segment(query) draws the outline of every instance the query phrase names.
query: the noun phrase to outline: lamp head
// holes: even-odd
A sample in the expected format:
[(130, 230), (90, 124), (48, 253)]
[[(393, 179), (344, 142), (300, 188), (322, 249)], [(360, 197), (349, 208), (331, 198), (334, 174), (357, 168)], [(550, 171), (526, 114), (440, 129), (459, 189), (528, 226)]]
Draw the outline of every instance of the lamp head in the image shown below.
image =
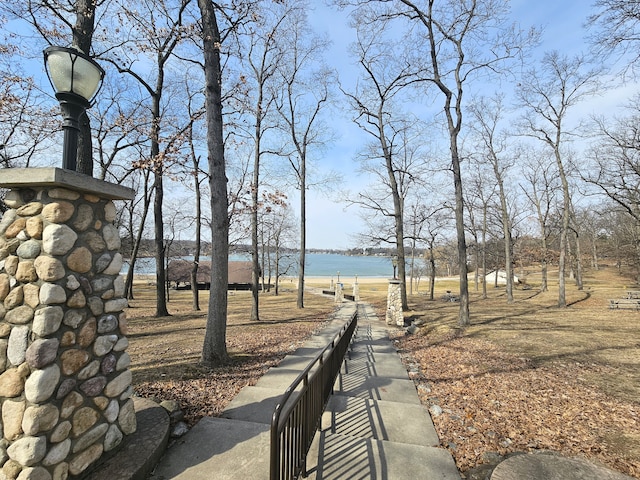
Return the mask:
[(50, 82), (56, 93), (56, 97), (60, 100), (77, 102), (86, 108), (90, 107), (101, 86), (105, 73), (101, 66), (91, 58), (75, 48), (71, 48), (55, 46), (50, 46), (43, 51), (47, 74)]

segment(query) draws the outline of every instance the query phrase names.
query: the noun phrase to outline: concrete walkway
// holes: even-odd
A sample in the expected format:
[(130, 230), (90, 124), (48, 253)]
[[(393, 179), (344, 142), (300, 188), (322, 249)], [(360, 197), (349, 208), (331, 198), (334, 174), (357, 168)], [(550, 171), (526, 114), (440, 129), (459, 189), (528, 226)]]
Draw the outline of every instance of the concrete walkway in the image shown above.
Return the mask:
[[(388, 337), (385, 326), (368, 305), (360, 305), (359, 326), (351, 356), (340, 375), (308, 457), (308, 478), (314, 480), (376, 479), (383, 480), (405, 480), (426, 479), (461, 480), (450, 453), (437, 446), (439, 441), (427, 410), (420, 404), (415, 388)], [(357, 307), (353, 304), (343, 304), (327, 327), (262, 377), (255, 386), (245, 387), (232, 401), (219, 418), (204, 418), (166, 452), (151, 477), (156, 480), (180, 479), (253, 480), (269, 480), (269, 431), (272, 412), (283, 392), (319, 351), (327, 345)]]

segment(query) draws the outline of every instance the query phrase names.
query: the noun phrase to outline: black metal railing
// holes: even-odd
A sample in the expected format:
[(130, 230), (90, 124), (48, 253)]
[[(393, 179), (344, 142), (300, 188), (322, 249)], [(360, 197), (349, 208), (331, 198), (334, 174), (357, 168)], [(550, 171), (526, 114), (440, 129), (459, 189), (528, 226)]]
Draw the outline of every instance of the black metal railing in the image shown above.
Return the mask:
[(321, 418), (333, 389), (334, 384), (357, 326), (357, 310), (331, 342), (307, 366), (287, 389), (274, 411), (271, 424), (271, 433), (270, 480), (296, 480), (300, 474), (306, 477), (306, 458), (317, 429), (320, 427)]

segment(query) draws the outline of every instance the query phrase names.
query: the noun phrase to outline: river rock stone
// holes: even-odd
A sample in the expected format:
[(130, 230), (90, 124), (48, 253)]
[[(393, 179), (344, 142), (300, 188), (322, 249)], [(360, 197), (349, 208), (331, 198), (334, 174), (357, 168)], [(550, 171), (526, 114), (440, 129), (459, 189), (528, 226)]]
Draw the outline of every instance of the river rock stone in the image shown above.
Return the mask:
[(62, 308), (58, 306), (49, 306), (36, 310), (32, 327), (34, 332), (41, 337), (44, 337), (52, 334), (58, 331), (62, 322), (64, 316), (64, 312)]
[(118, 325), (118, 320), (114, 314), (110, 314), (108, 315), (104, 315), (99, 318), (97, 326), (97, 332), (101, 334), (108, 333), (116, 329)]
[(21, 325), (13, 328), (9, 337), (7, 352), (7, 358), (11, 364), (17, 366), (21, 364), (25, 361), (29, 332), (30, 330), (28, 325)]
[(135, 411), (133, 400), (128, 400), (121, 408), (118, 417), (118, 423), (122, 432), (126, 435), (131, 434), (135, 432), (137, 427)]
[(42, 234), (44, 226), (42, 218), (38, 216), (34, 217), (27, 218), (25, 229), (27, 233), (32, 239), (36, 239), (38, 240), (42, 238)]
[(85, 247), (81, 246), (72, 251), (67, 258), (67, 267), (73, 271), (80, 273), (86, 273), (90, 271), (92, 266), (92, 255), (90, 251)]
[(11, 398), (20, 395), (24, 389), (24, 378), (17, 368), (12, 368), (0, 374), (0, 397), (4, 397)]
[(10, 207), (10, 209), (4, 213), (2, 217), (0, 217), (0, 236), (4, 234), (9, 225), (13, 223), (17, 217), (17, 213), (14, 206), (10, 205), (11, 201), (12, 203), (11, 197), (16, 197), (14, 191), (9, 191), (5, 196), (4, 203)]
[(45, 305), (60, 304), (65, 303), (67, 299), (66, 293), (63, 287), (59, 285), (47, 282), (41, 285), (39, 293), (39, 297), (40, 303)]
[(104, 209), (104, 217), (105, 221), (112, 223), (116, 220), (116, 214), (117, 214), (115, 206), (113, 202), (109, 201), (105, 204)]
[(131, 398), (133, 395), (134, 393), (133, 388), (130, 384), (130, 386), (126, 388), (124, 392), (120, 395), (119, 400), (121, 401), (125, 401)]
[(73, 447), (73, 454), (83, 450), (90, 445), (95, 443), (104, 436), (110, 426), (106, 423), (102, 423), (93, 428), (76, 440)]
[(99, 273), (103, 273), (105, 269), (109, 266), (112, 260), (112, 256), (108, 253), (104, 253), (96, 260), (95, 265), (95, 272), (99, 274)]
[(69, 453), (71, 448), (71, 439), (67, 439), (59, 443), (52, 445), (42, 462), (42, 465), (46, 466), (50, 466), (55, 465), (65, 460)]
[[(105, 251), (106, 247), (106, 243), (100, 234), (92, 230), (91, 230), (81, 235), (82, 240), (85, 245), (95, 254), (99, 254)], [(111, 256), (107, 253), (103, 253), (96, 262), (96, 270), (98, 274), (103, 269), (111, 262)], [(103, 259), (103, 257), (109, 258), (107, 260)], [(99, 265), (102, 267), (101, 269)]]
[(97, 293), (98, 292), (102, 292), (111, 288), (112, 288), (113, 282), (111, 278), (107, 277), (96, 277), (91, 283), (92, 291)]
[(56, 398), (59, 399), (66, 397), (75, 387), (77, 383), (76, 379), (71, 378), (67, 378), (61, 382), (60, 386), (57, 391)]
[(60, 369), (55, 363), (43, 369), (39, 369), (32, 372), (30, 376), (26, 380), (24, 388), (25, 396), (31, 403), (41, 403), (51, 398), (57, 386), (60, 376)]
[(119, 314), (119, 323), (120, 331), (123, 335), (127, 335), (128, 333), (128, 325), (126, 313), (125, 311), (124, 311)]
[(67, 306), (70, 308), (81, 308), (86, 306), (86, 298), (84, 294), (81, 290), (76, 290), (69, 298), (67, 301)]
[(38, 277), (47, 282), (53, 282), (64, 277), (66, 273), (64, 266), (61, 261), (52, 257), (41, 255), (35, 259), (34, 264)]
[(102, 300), (98, 297), (89, 297), (87, 301), (87, 304), (92, 314), (96, 316), (101, 315), (104, 311), (104, 304)]
[(51, 255), (65, 255), (71, 250), (77, 238), (77, 234), (72, 229), (65, 225), (61, 224), (50, 224), (44, 228), (43, 235), (43, 251)]
[(7, 449), (7, 453), (11, 459), (24, 466), (31, 466), (36, 464), (42, 460), (46, 453), (46, 437), (42, 436), (35, 437), (33, 436), (25, 436), (12, 443)]
[(113, 259), (107, 268), (103, 272), (103, 274), (110, 275), (119, 275), (123, 264), (123, 258), (120, 253), (116, 253), (113, 258)]
[(131, 383), (132, 379), (132, 375), (130, 370), (126, 370), (108, 383), (104, 390), (105, 395), (111, 398), (115, 397), (121, 394)]
[(103, 359), (100, 365), (100, 370), (104, 375), (108, 375), (114, 371), (116, 367), (116, 356), (112, 353), (108, 353)]
[[(4, 338), (9, 336), (12, 326), (5, 322), (0, 322), (0, 338)], [(0, 308), (1, 311), (3, 309), (1, 308)]]
[(103, 449), (102, 444), (95, 444), (93, 445), (77, 455), (69, 462), (69, 473), (72, 475), (79, 475), (84, 471), (95, 461), (102, 455)]
[(11, 276), (15, 276), (17, 272), (19, 261), (19, 257), (14, 255), (9, 255), (4, 261), (4, 266), (5, 272)]
[(119, 445), (122, 441), (123, 437), (123, 433), (120, 431), (116, 425), (111, 425), (105, 435), (104, 444), (104, 450), (109, 451), (113, 449)]
[(121, 337), (118, 341), (113, 347), (113, 351), (118, 352), (125, 350), (128, 346), (128, 341), (127, 337)]
[(19, 306), (23, 303), (24, 298), (23, 285), (18, 285), (10, 291), (8, 295), (4, 298), (4, 307), (8, 310), (15, 308)]
[(63, 462), (59, 464), (54, 468), (53, 479), (51, 480), (67, 480), (69, 475), (69, 464), (65, 462)]
[(1, 339), (0, 340), (0, 371), (4, 371), (6, 369), (7, 363), (7, 357), (8, 339), (4, 338), (3, 338)]
[(63, 321), (65, 325), (69, 326), (74, 329), (78, 327), (86, 318), (86, 311), (82, 309), (70, 309), (65, 312)]
[(10, 459), (2, 466), (2, 472), (7, 479), (17, 479), (17, 477), (21, 471), (23, 467), (15, 460)]
[(66, 284), (66, 288), (70, 290), (76, 290), (80, 287), (80, 283), (76, 276), (74, 275), (68, 275), (66, 279), (67, 280)]
[(19, 438), (23, 434), (22, 426), (23, 416), (26, 409), (26, 403), (22, 400), (12, 401), (14, 400), (5, 400), (2, 406), (2, 420), (4, 428), (4, 438), (10, 441), (13, 441)]
[(91, 362), (79, 372), (77, 376), (79, 380), (86, 380), (96, 375), (100, 370), (100, 363), (98, 360), (94, 360)]
[(91, 224), (93, 220), (93, 210), (90, 205), (82, 204), (78, 206), (76, 216), (72, 224), (76, 230), (81, 232), (86, 230)]
[(39, 305), (39, 289), (40, 289), (39, 285), (32, 283), (28, 283), (23, 286), (24, 304), (34, 309)]
[(118, 340), (118, 335), (104, 335), (96, 338), (94, 345), (94, 354), (99, 357), (103, 356), (111, 351)]
[(61, 359), (62, 373), (67, 376), (70, 376), (75, 374), (89, 362), (89, 355), (86, 350), (78, 349), (70, 349), (62, 353), (60, 357)]
[(94, 341), (96, 337), (97, 327), (97, 320), (93, 317), (87, 320), (80, 330), (78, 337), (78, 342), (79, 346), (85, 348), (89, 346)]
[(125, 298), (120, 298), (111, 300), (105, 302), (104, 309), (105, 313), (115, 312), (119, 312), (123, 310), (128, 306), (128, 300)]
[(34, 261), (30, 260), (23, 260), (19, 262), (15, 275), (17, 281), (25, 283), (33, 282), (38, 279), (37, 273), (34, 266)]
[(17, 215), (25, 217), (31, 217), (40, 214), (43, 208), (42, 202), (30, 202), (24, 205), (17, 209)]
[(23, 325), (29, 323), (34, 317), (34, 310), (30, 307), (26, 305), (22, 305), (9, 311), (5, 315), (5, 321), (12, 324), (19, 325)]
[(81, 197), (78, 192), (66, 189), (67, 188), (53, 188), (47, 191), (50, 198), (66, 200), (74, 201)]
[(66, 420), (56, 426), (51, 435), (50, 440), (53, 443), (58, 443), (66, 440), (69, 436), (72, 426), (70, 421)]
[(41, 248), (40, 242), (36, 240), (29, 240), (24, 242), (17, 248), (16, 252), (18, 256), (22, 259), (35, 259), (40, 254)]
[(17, 480), (52, 480), (52, 475), (43, 467), (38, 466), (34, 467), (27, 467), (22, 470), (16, 479)]
[(98, 409), (102, 411), (106, 409), (109, 403), (109, 399), (103, 396), (98, 396), (93, 399), (94, 403), (98, 408)]
[(56, 360), (60, 343), (58, 339), (53, 338), (51, 339), (37, 339), (29, 346), (26, 352), (26, 360), (30, 367), (40, 369), (52, 363)]
[(25, 410), (22, 423), (22, 428), (25, 434), (30, 435), (35, 435), (41, 432), (46, 432), (52, 429), (57, 424), (59, 417), (59, 411), (53, 404), (45, 404), (44, 405), (30, 406)]
[(107, 249), (112, 251), (115, 250), (119, 250), (121, 245), (121, 241), (118, 230), (116, 227), (111, 224), (107, 224), (103, 226), (102, 232), (103, 238), (105, 241)]
[(65, 419), (69, 418), (74, 411), (83, 403), (83, 398), (81, 394), (77, 392), (72, 391), (64, 398), (61, 409), (61, 418)]
[(5, 232), (5, 237), (8, 239), (15, 238), (26, 226), (26, 218), (18, 217), (9, 225)]
[(60, 224), (65, 222), (70, 219), (73, 214), (75, 209), (72, 203), (64, 201), (50, 203), (44, 206), (41, 213), (43, 218), (48, 221), (53, 223)]
[(111, 400), (108, 406), (103, 413), (108, 422), (112, 423), (115, 422), (118, 417), (120, 409), (119, 401), (115, 400)]
[(8, 294), (10, 290), (10, 279), (9, 275), (5, 274), (0, 274), (0, 301), (4, 300)]
[(94, 397), (102, 394), (104, 388), (107, 383), (107, 379), (103, 376), (99, 376), (87, 380), (80, 385), (80, 389), (89, 397)]
[(68, 347), (72, 346), (76, 344), (76, 334), (72, 331), (68, 331), (64, 332), (60, 341), (60, 346), (65, 348)]
[(72, 421), (72, 436), (76, 438), (83, 434), (96, 424), (99, 418), (99, 413), (90, 407), (82, 407), (74, 413)]

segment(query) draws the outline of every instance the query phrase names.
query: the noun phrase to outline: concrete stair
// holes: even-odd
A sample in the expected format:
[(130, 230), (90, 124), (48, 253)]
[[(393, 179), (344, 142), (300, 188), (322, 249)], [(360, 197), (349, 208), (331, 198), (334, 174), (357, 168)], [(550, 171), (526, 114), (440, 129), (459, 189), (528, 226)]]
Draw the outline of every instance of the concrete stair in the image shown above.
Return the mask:
[[(322, 420), (321, 429), (316, 435), (307, 460), (308, 478), (313, 480), (378, 479), (391, 480), (428, 479), (461, 480), (450, 453), (437, 446), (439, 441), (428, 411), (420, 403), (414, 386), (387, 336), (385, 327), (375, 316), (371, 307), (361, 304), (358, 330), (350, 358), (343, 367)], [(300, 372), (333, 337), (354, 311), (355, 304), (343, 304), (330, 325), (261, 378), (255, 386), (245, 387), (232, 401), (219, 418), (203, 418), (192, 430), (169, 449), (158, 465), (151, 478), (158, 480), (179, 479), (206, 479), (227, 480), (238, 479), (267, 480), (269, 476), (269, 430), (273, 409), (283, 393)]]

